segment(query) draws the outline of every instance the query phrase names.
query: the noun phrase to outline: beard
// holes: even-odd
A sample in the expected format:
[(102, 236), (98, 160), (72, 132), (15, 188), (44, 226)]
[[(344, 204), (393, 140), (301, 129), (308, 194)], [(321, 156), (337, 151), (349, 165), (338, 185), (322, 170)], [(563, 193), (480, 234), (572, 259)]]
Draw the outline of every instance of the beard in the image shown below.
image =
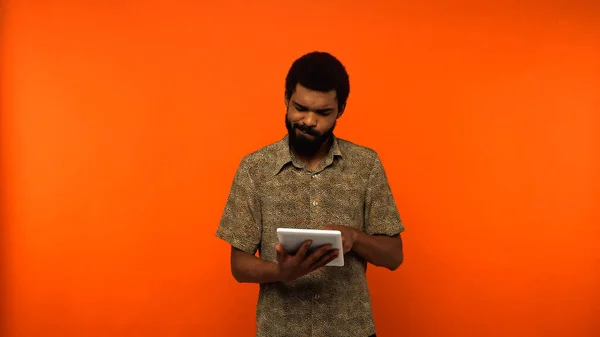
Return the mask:
[[(311, 157), (317, 153), (325, 142), (329, 142), (333, 140), (333, 133), (336, 125), (335, 121), (331, 128), (324, 133), (320, 133), (313, 128), (307, 127), (305, 125), (297, 123), (292, 124), (289, 120), (286, 113), (285, 122), (289, 137), (289, 145), (301, 156)], [(309, 138), (306, 134), (311, 136), (314, 138)]]

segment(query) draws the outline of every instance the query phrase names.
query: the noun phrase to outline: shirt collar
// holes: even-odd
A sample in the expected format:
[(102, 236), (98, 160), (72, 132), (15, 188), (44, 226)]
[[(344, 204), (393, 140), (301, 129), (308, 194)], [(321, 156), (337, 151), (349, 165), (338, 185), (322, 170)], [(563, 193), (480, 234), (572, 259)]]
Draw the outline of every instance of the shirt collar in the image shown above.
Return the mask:
[[(280, 172), (285, 165), (293, 162), (293, 155), (289, 147), (289, 135), (286, 134), (276, 145), (275, 156), (275, 165), (273, 174), (276, 175)], [(326, 167), (332, 164), (335, 157), (337, 156), (342, 157), (342, 153), (339, 144), (338, 138), (334, 135), (332, 135), (333, 139), (332, 145), (325, 160), (325, 167)]]

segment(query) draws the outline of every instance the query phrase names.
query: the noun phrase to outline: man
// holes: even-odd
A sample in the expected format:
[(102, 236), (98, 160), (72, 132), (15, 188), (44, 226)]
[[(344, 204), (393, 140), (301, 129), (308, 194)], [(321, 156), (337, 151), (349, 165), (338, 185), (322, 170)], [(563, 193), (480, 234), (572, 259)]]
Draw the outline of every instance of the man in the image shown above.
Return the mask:
[[(375, 335), (370, 295), (366, 279), (367, 263), (395, 270), (403, 262), (403, 249), (400, 234), (404, 229), (381, 162), (375, 151), (336, 137), (333, 132), (337, 120), (344, 112), (349, 92), (349, 78), (344, 66), (332, 55), (322, 52), (312, 52), (301, 57), (293, 63), (286, 78), (285, 95), (287, 135), (280, 140), (244, 157), (237, 170), (216, 236), (231, 244), (230, 262), (232, 274), (238, 282), (260, 284), (256, 315), (258, 336), (272, 337), (287, 336), (366, 337)], [(288, 227), (318, 229), (336, 229), (342, 232), (343, 252), (337, 252), (329, 246), (322, 246), (311, 253), (307, 252), (309, 241), (294, 255), (288, 255), (278, 242), (276, 232), (277, 227)], [(344, 267), (323, 267), (339, 254), (344, 254), (345, 263)]]

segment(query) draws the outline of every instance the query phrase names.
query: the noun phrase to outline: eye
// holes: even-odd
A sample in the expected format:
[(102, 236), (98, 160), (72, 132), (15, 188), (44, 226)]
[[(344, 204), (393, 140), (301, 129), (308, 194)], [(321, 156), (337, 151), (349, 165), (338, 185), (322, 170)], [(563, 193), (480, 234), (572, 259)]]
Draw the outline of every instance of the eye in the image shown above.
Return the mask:
[(296, 103), (294, 103), (294, 107), (297, 111), (301, 112), (308, 111), (308, 108), (305, 107)]
[(326, 116), (330, 115), (331, 111), (331, 109), (325, 109), (321, 110), (318, 110), (316, 111), (319, 115)]

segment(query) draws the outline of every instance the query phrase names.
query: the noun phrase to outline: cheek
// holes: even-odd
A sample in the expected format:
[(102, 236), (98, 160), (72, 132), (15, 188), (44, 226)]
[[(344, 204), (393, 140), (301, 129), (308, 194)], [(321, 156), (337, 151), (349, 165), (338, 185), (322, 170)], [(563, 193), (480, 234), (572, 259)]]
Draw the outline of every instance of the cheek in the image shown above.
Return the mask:
[(319, 129), (321, 132), (325, 132), (329, 130), (334, 126), (336, 119), (334, 118), (328, 118), (322, 117), (318, 125), (319, 125)]
[(287, 118), (291, 123), (297, 122), (302, 119), (302, 114), (295, 110), (294, 108), (290, 107), (287, 112)]

